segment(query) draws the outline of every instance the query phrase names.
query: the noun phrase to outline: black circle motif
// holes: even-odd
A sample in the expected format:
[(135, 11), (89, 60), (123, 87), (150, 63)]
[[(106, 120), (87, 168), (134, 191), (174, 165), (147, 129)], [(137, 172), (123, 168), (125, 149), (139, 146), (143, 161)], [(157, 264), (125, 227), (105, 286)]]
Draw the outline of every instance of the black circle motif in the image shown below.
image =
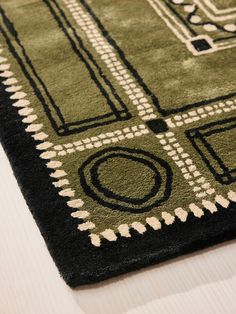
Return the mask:
[[(171, 193), (172, 179), (173, 173), (168, 163), (162, 159), (146, 151), (139, 149), (135, 149), (120, 147), (114, 147), (110, 148), (104, 149), (92, 155), (83, 163), (78, 172), (80, 177), (81, 186), (86, 194), (101, 205), (115, 210), (126, 211), (134, 213), (140, 213), (149, 211), (153, 208), (159, 206), (168, 199)], [(104, 180), (101, 180), (101, 172), (105, 177), (109, 178), (109, 167), (113, 167), (114, 162), (118, 162), (119, 170), (121, 173), (124, 180), (126, 179), (126, 174), (122, 168), (127, 160), (130, 162), (135, 164), (135, 170), (140, 169), (141, 178), (147, 186), (148, 191), (143, 194), (140, 188), (141, 182), (137, 182), (136, 173), (134, 173), (124, 182), (119, 178), (114, 177), (113, 180), (116, 180), (116, 190), (113, 190), (104, 183)], [(130, 184), (126, 188), (134, 194), (140, 193), (138, 196), (126, 195), (120, 191), (119, 184), (124, 187), (125, 183)], [(105, 164), (108, 168), (105, 173), (102, 170)], [(145, 181), (146, 177), (150, 178), (148, 182)], [(139, 190), (137, 187), (139, 183)]]

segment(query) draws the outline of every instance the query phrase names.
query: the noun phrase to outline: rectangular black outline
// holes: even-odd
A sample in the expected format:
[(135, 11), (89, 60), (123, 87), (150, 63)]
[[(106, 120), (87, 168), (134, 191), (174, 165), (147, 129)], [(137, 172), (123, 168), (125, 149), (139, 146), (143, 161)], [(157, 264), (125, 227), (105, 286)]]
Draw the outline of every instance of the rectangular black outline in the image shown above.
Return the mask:
[[(229, 184), (236, 182), (236, 168), (230, 169), (227, 167), (207, 140), (206, 138), (211, 135), (216, 134), (230, 130), (236, 127), (236, 117), (232, 117), (234, 118), (230, 118), (210, 123), (197, 128), (191, 129), (184, 132), (192, 144), (205, 163), (207, 167), (213, 175), (215, 179), (219, 182), (224, 185)], [(222, 169), (223, 173), (219, 173), (211, 163), (211, 162), (204, 153), (204, 152), (199, 145), (198, 141), (200, 141), (204, 148), (218, 165)], [(222, 127), (227, 124), (229, 124), (229, 126)]]
[[(43, 0), (58, 25), (58, 27), (64, 34), (68, 40), (71, 47), (80, 59), (85, 65), (90, 75), (91, 79), (95, 83), (101, 94), (105, 99), (112, 112), (94, 117), (69, 123), (65, 122), (64, 118), (59, 108), (50, 94), (45, 84), (36, 71), (25, 49), (20, 40), (12, 22), (8, 18), (2, 8), (0, 8), (0, 14), (2, 17), (3, 23), (0, 27), (0, 31), (3, 35), (7, 43), (9, 49), (17, 61), (43, 107), (55, 132), (60, 136), (72, 134), (81, 132), (91, 128), (109, 124), (113, 122), (130, 119), (131, 115), (123, 101), (117, 94), (115, 89), (107, 78), (102, 72), (102, 70), (96, 62), (91, 53), (87, 50), (82, 41), (73, 27), (67, 19), (65, 15), (56, 2), (45, 0)], [(122, 109), (120, 110), (116, 107), (115, 103), (111, 100), (109, 95), (112, 95), (113, 99), (119, 103)], [(53, 118), (53, 113), (56, 114), (61, 123), (58, 125), (57, 121)], [(15, 42), (20, 50), (20, 55), (14, 46), (13, 42)], [(71, 35), (66, 28), (70, 28), (73, 33), (74, 39)], [(12, 41), (8, 35), (9, 32), (14, 39), (14, 41)], [(91, 66), (91, 63), (98, 73), (96, 74)], [(53, 8), (52, 3), (56, 5), (56, 10)], [(43, 89), (43, 94), (40, 90), (39, 85)], [(27, 70), (27, 66), (29, 67), (29, 71)], [(79, 44), (80, 51), (78, 48)]]

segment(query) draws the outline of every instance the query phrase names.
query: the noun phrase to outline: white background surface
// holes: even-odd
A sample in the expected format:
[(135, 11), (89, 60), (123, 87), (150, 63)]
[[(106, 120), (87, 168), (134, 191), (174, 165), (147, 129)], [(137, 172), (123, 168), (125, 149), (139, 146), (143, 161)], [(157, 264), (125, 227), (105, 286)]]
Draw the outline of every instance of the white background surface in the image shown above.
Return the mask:
[(236, 313), (236, 242), (232, 241), (200, 252), (175, 259), (169, 262), (125, 275), (102, 283), (73, 290), (68, 287), (60, 277), (36, 225), (27, 207), (19, 189), (5, 154), (0, 145), (0, 314), (73, 314), (84, 313), (88, 314), (153, 313), (157, 314), (168, 313), (189, 314)]

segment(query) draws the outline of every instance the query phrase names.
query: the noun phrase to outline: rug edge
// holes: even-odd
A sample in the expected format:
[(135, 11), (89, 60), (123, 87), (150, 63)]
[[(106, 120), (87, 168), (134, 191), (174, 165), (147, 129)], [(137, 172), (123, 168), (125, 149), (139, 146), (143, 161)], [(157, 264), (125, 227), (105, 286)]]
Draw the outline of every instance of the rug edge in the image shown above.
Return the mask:
[[(42, 171), (41, 176), (48, 172), (48, 177), (44, 178), (49, 182), (49, 171), (46, 167), (35, 148), (35, 141), (26, 132), (20, 117), (18, 116), (17, 109), (12, 107), (12, 103), (9, 98), (9, 94), (2, 89), (1, 98), (2, 107), (0, 111), (1, 124), (0, 129), (0, 139), (5, 152), (9, 160), (18, 184), (43, 237), (50, 253), (61, 275), (69, 286), (74, 287), (97, 282), (131, 271), (135, 270), (165, 261), (165, 260), (208, 247), (226, 240), (230, 240), (236, 238), (236, 207), (234, 202), (228, 209), (220, 209), (218, 213), (204, 215), (201, 219), (197, 218), (192, 215), (187, 223), (176, 222), (173, 226), (166, 226), (160, 233), (160, 238), (158, 239), (156, 232), (149, 230), (148, 234), (141, 235), (133, 231), (132, 240), (119, 238), (116, 244), (112, 243), (105, 243), (103, 249), (99, 248), (92, 248), (85, 242), (88, 252), (84, 253), (85, 258), (92, 256), (95, 258), (100, 249), (100, 259), (105, 258), (107, 265), (95, 264), (92, 272), (85, 264), (83, 269), (78, 261), (73, 260), (73, 270), (71, 270), (56, 249), (57, 245), (52, 237), (50, 240), (50, 232), (45, 228), (43, 220), (38, 211), (42, 204), (37, 207), (35, 202), (30, 195), (35, 187), (29, 185), (25, 187), (28, 177), (21, 165), (22, 160), (28, 163), (28, 167), (37, 174), (37, 171)], [(19, 139), (21, 133), (24, 137), (24, 141), (27, 142), (27, 154), (24, 154), (23, 147), (21, 153), (18, 149), (17, 154), (14, 147), (19, 147)], [(113, 244), (114, 246), (114, 251), (122, 255), (124, 259), (119, 261), (112, 255), (110, 260), (108, 256)], [(193, 237), (188, 241), (182, 239), (183, 234), (187, 229), (195, 230)], [(160, 240), (161, 237), (166, 238), (170, 238), (168, 244)], [(67, 207), (65, 200), (60, 198), (61, 206)], [(51, 184), (51, 191), (57, 194), (56, 188)], [(33, 156), (32, 163), (29, 162), (31, 156)], [(75, 227), (76, 235), (79, 239), (78, 233)], [(146, 248), (149, 252), (143, 253)], [(59, 204), (55, 202), (55, 208)], [(212, 236), (212, 230), (216, 232)], [(9, 125), (8, 117), (11, 120)], [(34, 164), (37, 160), (37, 166)], [(51, 202), (51, 196), (48, 201)], [(137, 248), (137, 243), (140, 244)]]

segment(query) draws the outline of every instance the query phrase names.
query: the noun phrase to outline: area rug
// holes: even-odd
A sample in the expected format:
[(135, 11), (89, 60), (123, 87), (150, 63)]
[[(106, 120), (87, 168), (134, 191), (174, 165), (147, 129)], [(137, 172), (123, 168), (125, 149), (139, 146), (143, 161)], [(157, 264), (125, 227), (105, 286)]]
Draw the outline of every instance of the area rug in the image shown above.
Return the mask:
[(236, 0), (96, 0), (0, 0), (0, 89), (0, 137), (24, 196), (44, 238), (51, 254), (64, 280), (72, 287), (83, 284), (91, 283), (146, 266), (232, 238), (236, 236), (236, 119)]

